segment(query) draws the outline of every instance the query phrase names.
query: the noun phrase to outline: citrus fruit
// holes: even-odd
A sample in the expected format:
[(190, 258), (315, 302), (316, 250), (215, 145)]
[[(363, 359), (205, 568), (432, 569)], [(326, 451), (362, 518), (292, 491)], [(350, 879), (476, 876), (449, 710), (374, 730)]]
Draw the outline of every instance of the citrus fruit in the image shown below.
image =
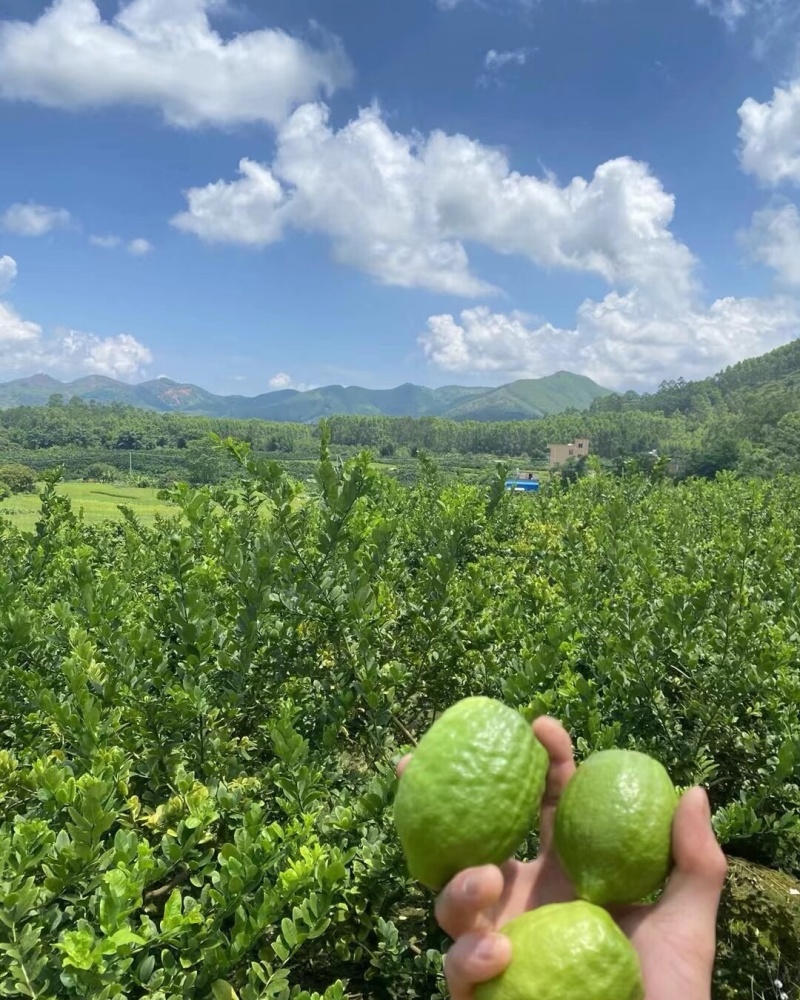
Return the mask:
[(394, 808), (395, 824), (412, 876), (435, 891), (441, 888), (459, 871), (479, 864), (500, 864), (512, 856), (534, 825), (542, 796), (548, 764), (548, 755), (521, 714), (500, 702), (486, 697), (469, 697), (447, 709), (421, 739), (399, 783)]
[(644, 753), (615, 749), (595, 753), (580, 765), (562, 793), (556, 812), (554, 845), (579, 897), (596, 904), (631, 903), (642, 899), (663, 885), (670, 867), (672, 821), (679, 797), (664, 767)]
[(500, 976), (475, 988), (475, 1000), (644, 1000), (644, 989), (638, 956), (630, 942), (605, 910), (583, 901), (542, 906), (517, 917), (502, 928), (501, 932), (511, 940), (512, 961)]

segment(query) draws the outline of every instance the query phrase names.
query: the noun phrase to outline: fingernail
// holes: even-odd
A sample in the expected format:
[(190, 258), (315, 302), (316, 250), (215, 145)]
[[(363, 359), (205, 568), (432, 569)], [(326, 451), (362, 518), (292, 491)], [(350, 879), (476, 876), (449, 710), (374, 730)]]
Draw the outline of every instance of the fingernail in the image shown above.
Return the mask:
[(492, 934), (483, 937), (480, 941), (476, 948), (476, 956), (480, 961), (485, 962), (491, 961), (496, 955), (498, 944), (498, 935)]
[(468, 900), (475, 900), (479, 895), (480, 889), (477, 881), (473, 877), (469, 877), (464, 881), (463, 890), (464, 897)]

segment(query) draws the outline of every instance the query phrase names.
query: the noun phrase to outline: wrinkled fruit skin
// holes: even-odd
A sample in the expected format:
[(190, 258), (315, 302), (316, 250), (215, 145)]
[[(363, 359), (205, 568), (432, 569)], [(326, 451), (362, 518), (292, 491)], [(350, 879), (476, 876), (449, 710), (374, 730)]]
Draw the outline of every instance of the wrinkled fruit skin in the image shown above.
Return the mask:
[(679, 798), (667, 772), (659, 762), (644, 754), (625, 750), (607, 750), (592, 755), (578, 768), (562, 794), (556, 813), (555, 846), (564, 867), (574, 884), (579, 897), (599, 905), (634, 903), (662, 887), (669, 872), (671, 857), (671, 827)]
[(483, 696), (464, 699), (445, 711), (421, 739), (399, 783), (394, 809), (395, 823), (412, 877), (438, 892), (458, 871), (481, 864), (501, 864), (512, 856), (534, 826), (541, 801), (548, 765), (548, 755), (521, 714), (500, 702)]
[(512, 962), (500, 976), (475, 988), (475, 1000), (644, 1000), (644, 989), (638, 956), (628, 940), (606, 911), (589, 903), (579, 901), (568, 903), (547, 905), (528, 912), (513, 920), (502, 928), (502, 933), (510, 939), (512, 947)]

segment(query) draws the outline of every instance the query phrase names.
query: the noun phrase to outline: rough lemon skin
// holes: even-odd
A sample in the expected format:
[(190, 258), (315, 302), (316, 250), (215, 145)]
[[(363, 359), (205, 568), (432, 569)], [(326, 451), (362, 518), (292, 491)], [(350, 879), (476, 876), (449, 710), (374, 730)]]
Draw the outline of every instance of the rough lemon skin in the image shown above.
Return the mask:
[(573, 881), (578, 896), (595, 904), (630, 903), (643, 899), (663, 885), (670, 867), (672, 822), (678, 799), (676, 791), (664, 767), (651, 757), (634, 751), (609, 750), (593, 754), (578, 768), (562, 794), (556, 813), (555, 846), (565, 869)]
[(502, 933), (510, 939), (512, 947), (512, 962), (500, 976), (475, 988), (475, 1000), (644, 1000), (644, 989), (638, 956), (628, 940), (606, 911), (589, 903), (580, 901), (544, 906), (521, 915), (502, 928)]
[(441, 889), (455, 874), (468, 867), (484, 864), (500, 864), (513, 855), (535, 824), (549, 763), (546, 752), (521, 714), (500, 702), (484, 697), (471, 697), (463, 700), (446, 710), (421, 739), (399, 783), (394, 808), (395, 823), (412, 877), (435, 890)]

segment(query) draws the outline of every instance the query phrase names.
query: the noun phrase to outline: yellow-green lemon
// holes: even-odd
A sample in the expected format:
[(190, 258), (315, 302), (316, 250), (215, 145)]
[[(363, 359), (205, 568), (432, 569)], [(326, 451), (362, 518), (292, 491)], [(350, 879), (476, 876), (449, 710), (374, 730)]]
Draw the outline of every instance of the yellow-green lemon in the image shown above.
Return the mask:
[(630, 942), (605, 910), (583, 901), (546, 905), (517, 917), (502, 928), (502, 933), (509, 938), (512, 948), (512, 961), (501, 975), (475, 989), (476, 1000), (644, 1000), (644, 990), (639, 959)]
[(555, 846), (563, 865), (573, 882), (578, 896), (595, 904), (631, 903), (642, 899), (663, 886), (670, 867), (672, 822), (678, 799), (676, 791), (664, 767), (657, 761), (643, 753), (615, 749), (592, 754), (576, 771), (561, 796), (555, 819)]
[(548, 763), (547, 754), (520, 713), (498, 701), (485, 697), (470, 697), (448, 708), (422, 737), (400, 781), (394, 805), (395, 823), (412, 877), (438, 891), (459, 871), (476, 865), (502, 863), (514, 854), (535, 823), (544, 787)]

